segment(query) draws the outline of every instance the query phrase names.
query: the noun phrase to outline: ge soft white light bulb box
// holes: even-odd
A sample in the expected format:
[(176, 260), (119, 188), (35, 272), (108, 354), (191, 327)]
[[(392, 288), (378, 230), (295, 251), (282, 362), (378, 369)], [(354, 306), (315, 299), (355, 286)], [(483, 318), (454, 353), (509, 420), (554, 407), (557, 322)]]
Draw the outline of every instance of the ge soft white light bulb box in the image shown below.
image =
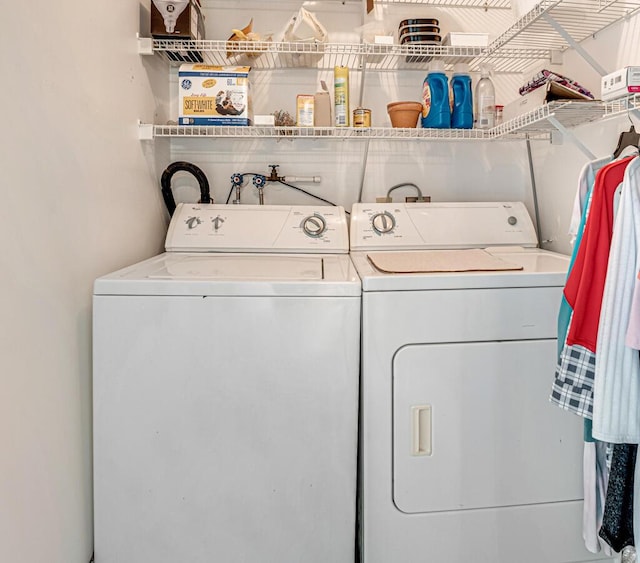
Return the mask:
[(201, 64), (182, 64), (178, 73), (179, 95), (179, 110), (178, 121), (180, 125), (231, 125), (242, 126), (251, 125), (253, 119), (250, 93), (249, 76), (250, 66), (225, 67)]
[[(198, 40), (205, 39), (205, 30), (204, 17), (202, 13), (199, 0), (158, 0), (151, 2), (150, 15), (151, 34), (154, 38), (163, 39), (175, 39)], [(172, 14), (177, 14), (176, 18)]]
[(635, 93), (640, 92), (640, 67), (636, 66), (630, 66), (618, 70), (603, 77), (601, 84), (601, 99), (605, 101), (624, 96), (630, 93)]

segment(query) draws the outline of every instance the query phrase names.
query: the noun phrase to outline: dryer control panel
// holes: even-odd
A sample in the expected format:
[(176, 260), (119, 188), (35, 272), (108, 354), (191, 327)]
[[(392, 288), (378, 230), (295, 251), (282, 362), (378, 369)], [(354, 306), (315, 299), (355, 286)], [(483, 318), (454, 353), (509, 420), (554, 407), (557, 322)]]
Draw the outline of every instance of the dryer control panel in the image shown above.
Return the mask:
[(166, 251), (217, 252), (267, 252), (316, 253), (347, 253), (349, 249), (348, 229), (344, 208), (327, 206), (241, 205), (193, 204), (182, 203), (177, 206), (170, 223), (165, 244)]
[(537, 236), (530, 216), (523, 202), (448, 202), (444, 203), (362, 203), (354, 204), (351, 217), (351, 250), (397, 250), (483, 248), (491, 246), (510, 246), (537, 247)]

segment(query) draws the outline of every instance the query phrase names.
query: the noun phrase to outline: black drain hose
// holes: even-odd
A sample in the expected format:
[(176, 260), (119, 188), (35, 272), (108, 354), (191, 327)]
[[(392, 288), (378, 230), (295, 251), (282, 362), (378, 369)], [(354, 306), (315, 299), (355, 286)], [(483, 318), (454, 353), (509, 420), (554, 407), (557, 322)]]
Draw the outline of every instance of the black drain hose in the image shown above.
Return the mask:
[(199, 203), (211, 203), (209, 183), (205, 174), (199, 167), (191, 163), (183, 161), (178, 161), (169, 165), (162, 174), (161, 183), (162, 194), (169, 213), (171, 217), (176, 209), (176, 205), (171, 188), (171, 180), (175, 173), (179, 171), (183, 171), (191, 173), (197, 180), (199, 185), (201, 197)]

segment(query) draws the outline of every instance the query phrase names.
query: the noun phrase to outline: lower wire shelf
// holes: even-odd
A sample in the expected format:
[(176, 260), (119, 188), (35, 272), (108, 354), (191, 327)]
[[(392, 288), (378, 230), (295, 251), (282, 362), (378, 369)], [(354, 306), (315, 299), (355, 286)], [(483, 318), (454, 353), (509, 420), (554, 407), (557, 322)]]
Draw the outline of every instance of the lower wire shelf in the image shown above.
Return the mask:
[(561, 131), (604, 118), (610, 118), (640, 108), (640, 99), (637, 94), (612, 102), (590, 101), (556, 101), (550, 102), (489, 129), (445, 129), (374, 127), (365, 128), (345, 127), (297, 127), (275, 126), (200, 126), (169, 124), (165, 125), (139, 123), (139, 135), (141, 140), (152, 140), (156, 138), (186, 137), (197, 138), (240, 138), (254, 139), (261, 138), (288, 139), (365, 140), (369, 139), (390, 140), (405, 140), (409, 139), (447, 141), (475, 141), (529, 139), (550, 139), (552, 132)]

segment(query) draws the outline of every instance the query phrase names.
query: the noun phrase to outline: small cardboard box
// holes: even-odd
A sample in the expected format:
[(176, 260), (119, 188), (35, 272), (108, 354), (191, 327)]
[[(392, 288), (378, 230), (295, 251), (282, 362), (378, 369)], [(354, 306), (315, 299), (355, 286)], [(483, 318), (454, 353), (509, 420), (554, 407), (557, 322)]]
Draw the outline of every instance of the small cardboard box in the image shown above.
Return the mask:
[(450, 32), (445, 35), (441, 45), (452, 46), (477, 47), (484, 47), (488, 46), (489, 40), (489, 34), (485, 33), (474, 33)]
[(503, 123), (535, 109), (550, 101), (563, 100), (575, 100), (592, 101), (590, 98), (576, 91), (566, 87), (554, 81), (550, 81), (531, 92), (504, 106), (503, 117)]
[(315, 93), (314, 98), (314, 126), (319, 127), (328, 127), (332, 126), (331, 100), (329, 92), (325, 90), (322, 90)]
[(179, 110), (178, 121), (180, 125), (231, 125), (244, 126), (252, 124), (253, 116), (249, 82), (249, 76), (250, 67), (245, 66), (233, 67), (227, 67), (198, 64), (182, 64), (178, 73), (179, 95)]
[[(205, 40), (205, 32), (204, 17), (201, 11), (200, 4), (200, 0), (191, 0), (183, 12), (178, 16), (173, 31), (168, 31), (165, 24), (163, 16), (154, 3), (151, 1), (150, 24), (152, 37), (162, 40), (174, 40), (178, 42), (182, 41), (201, 40)], [(184, 49), (180, 49), (175, 51), (167, 51), (167, 57), (171, 60), (179, 62), (203, 62), (202, 54), (198, 51)]]
[(640, 92), (640, 67), (636, 66), (629, 66), (604, 76), (601, 82), (601, 99), (606, 101), (625, 96), (631, 93)]

